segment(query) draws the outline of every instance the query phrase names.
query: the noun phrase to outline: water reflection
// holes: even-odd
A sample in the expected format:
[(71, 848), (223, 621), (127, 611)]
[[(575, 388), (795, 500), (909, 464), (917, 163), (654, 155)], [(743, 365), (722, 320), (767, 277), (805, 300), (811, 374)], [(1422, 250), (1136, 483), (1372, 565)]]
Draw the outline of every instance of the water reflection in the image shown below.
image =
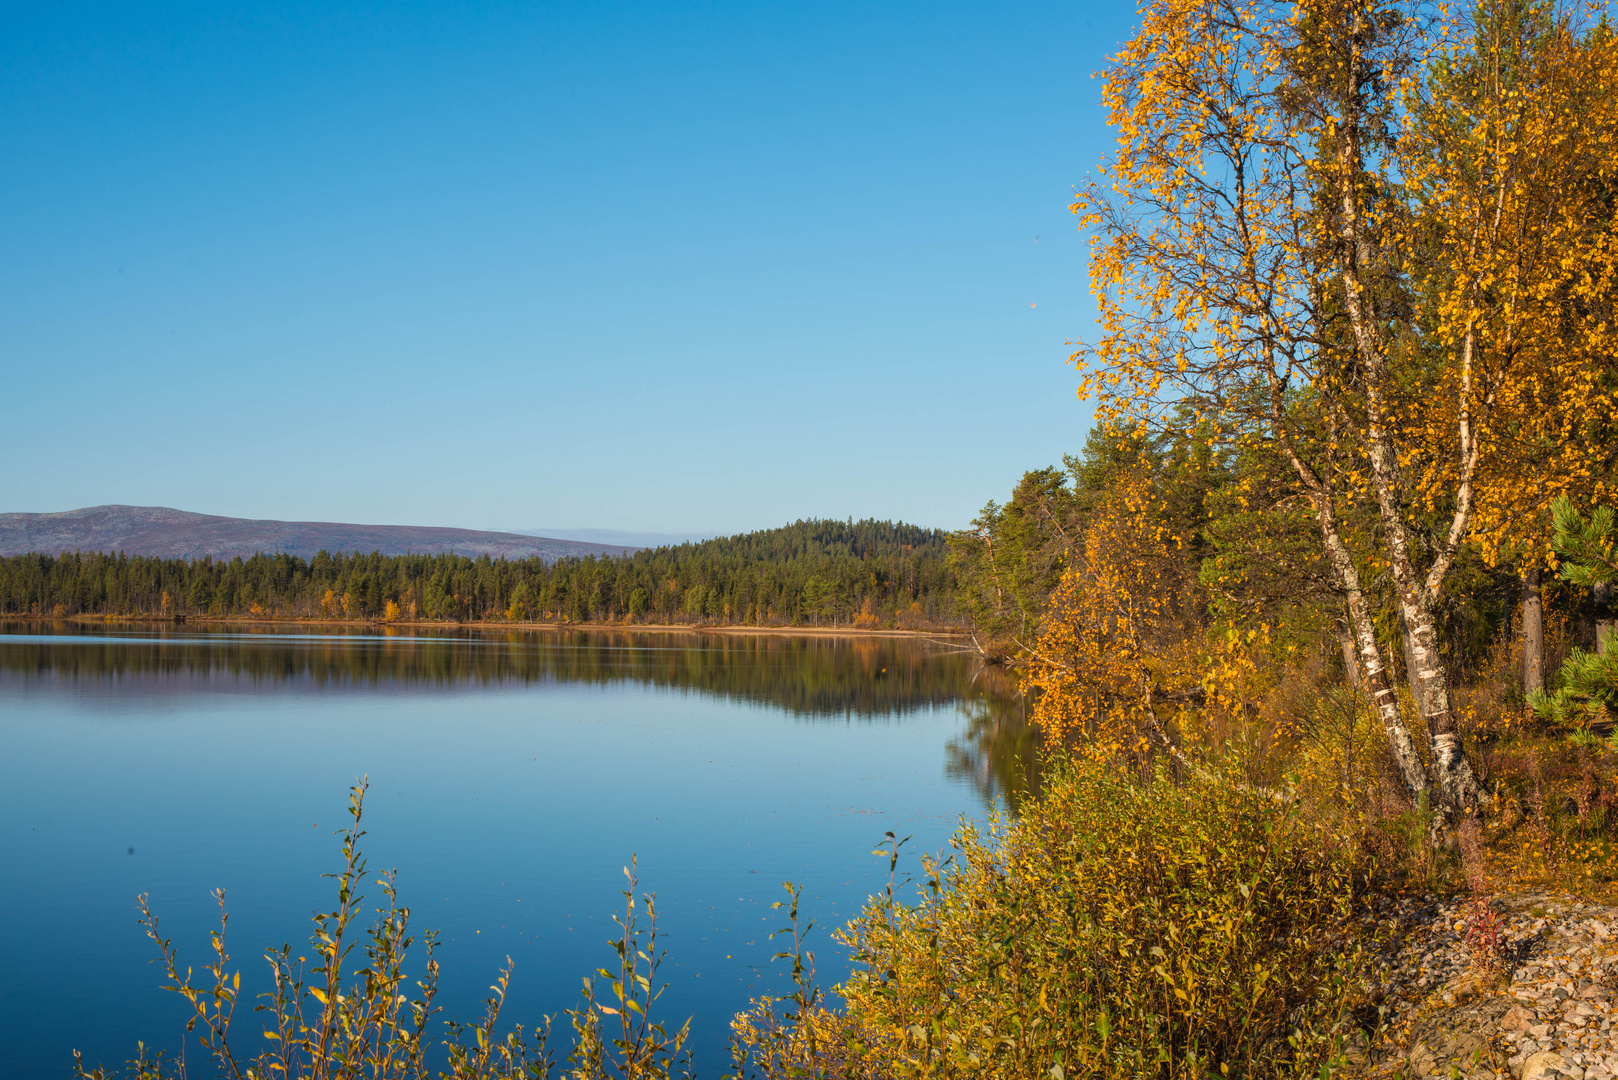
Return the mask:
[(400, 685), (552, 681), (597, 684), (639, 682), (776, 706), (802, 718), (873, 717), (955, 702), (970, 691), (971, 664), (965, 655), (912, 639), (583, 631), (358, 635), (338, 634), (196, 633), (165, 628), (114, 633), (58, 626), (3, 626), (12, 636), (0, 654), (0, 670), (81, 678), (226, 674), (258, 682), (296, 680), (317, 684)]
[[(916, 837), (910, 852), (941, 850), (961, 813), (978, 820), (985, 805), (1016, 807), (1039, 782), (1025, 711), (1002, 673), (951, 647), (914, 639), (587, 631), (298, 634), (234, 628), (97, 626), (0, 623), (0, 909), (25, 931), (8, 940), (0, 989), (0, 1076), (58, 1074), (75, 1046), (94, 1062), (124, 1059), (137, 1038), (168, 1040), (173, 1002), (153, 987), (147, 942), (132, 930), (130, 898), (150, 892), (179, 937), (194, 944), (213, 920), (207, 890), (228, 886), (240, 956), (256, 944), (303, 940), (312, 904), (326, 902), (332, 819), (344, 785), (358, 774), (372, 775), (376, 865), (401, 867), (422, 925), (438, 927), (457, 982), (446, 986), (448, 1012), (470, 1015), (505, 957), (518, 960), (522, 990), (512, 1016), (533, 1018), (575, 1004), (580, 973), (595, 969), (625, 859), (640, 855), (648, 883), (666, 897), (673, 983), (668, 1016), (694, 1016), (699, 1061), (722, 1063), (729, 1018), (756, 994), (782, 989), (768, 960), (779, 881), (800, 881), (820, 927), (840, 925), (881, 888), (886, 864), (867, 855), (886, 830)], [(842, 977), (847, 957), (822, 937), (821, 970), (829, 982)]]
[(1030, 722), (1026, 699), (1017, 693), (1013, 680), (1002, 668), (979, 665), (973, 670), (974, 695), (959, 703), (966, 720), (965, 730), (947, 743), (946, 771), (951, 778), (970, 782), (989, 806), (1000, 805), (1017, 814), (1022, 801), (1041, 789), (1041, 740)]
[(948, 743), (946, 771), (951, 778), (970, 782), (986, 803), (1012, 809), (1039, 785), (1039, 741), (1028, 723), (1026, 704), (1003, 669), (987, 667), (963, 649), (913, 638), (852, 637), (591, 630), (287, 633), (268, 628), (150, 626), (110, 628), (66, 623), (0, 623), (0, 675), (68, 681), (115, 681), (127, 693), (183, 695), (190, 680), (235, 681), (244, 692), (260, 692), (281, 683), (381, 691), (517, 683), (647, 684), (781, 709), (801, 720), (894, 718), (919, 709), (956, 704), (966, 719), (964, 731)]

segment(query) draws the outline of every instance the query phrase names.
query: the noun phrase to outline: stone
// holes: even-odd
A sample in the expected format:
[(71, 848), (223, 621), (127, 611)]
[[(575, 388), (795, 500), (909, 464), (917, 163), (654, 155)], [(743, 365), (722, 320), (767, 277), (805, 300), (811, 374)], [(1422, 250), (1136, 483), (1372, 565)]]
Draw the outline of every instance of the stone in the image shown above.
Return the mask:
[(1583, 1069), (1574, 1065), (1560, 1054), (1549, 1050), (1536, 1053), (1530, 1056), (1523, 1062), (1521, 1080), (1585, 1080)]

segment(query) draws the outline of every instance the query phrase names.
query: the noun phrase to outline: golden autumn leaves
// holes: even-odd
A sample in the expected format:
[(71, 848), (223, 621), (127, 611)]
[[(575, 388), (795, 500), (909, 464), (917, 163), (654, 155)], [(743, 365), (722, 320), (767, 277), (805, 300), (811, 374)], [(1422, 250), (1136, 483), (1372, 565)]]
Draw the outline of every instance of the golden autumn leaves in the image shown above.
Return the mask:
[[(1235, 458), (1283, 461), (1291, 496), (1309, 505), (1319, 534), (1319, 553), (1369, 695), (1411, 796), (1429, 790), (1453, 808), (1475, 804), (1481, 791), (1462, 752), (1433, 610), (1463, 544), (1475, 544), (1490, 558), (1544, 558), (1547, 503), (1557, 494), (1610, 497), (1618, 286), (1618, 39), (1588, 11), (1508, 1), (1435, 12), (1415, 4), (1320, 0), (1291, 5), (1205, 0), (1160, 0), (1141, 9), (1139, 30), (1101, 75), (1117, 148), (1072, 205), (1091, 237), (1091, 277), (1102, 333), (1072, 357), (1100, 423), (1117, 432), (1207, 429)], [(1030, 659), (1051, 738), (1114, 727), (1121, 747), (1178, 717), (1182, 730), (1214, 722), (1215, 685), (1256, 669), (1250, 650), (1213, 649), (1210, 642), (1251, 640), (1266, 624), (1235, 611), (1174, 637), (1180, 593), (1165, 565), (1146, 487), (1095, 519)], [(1370, 586), (1385, 581), (1403, 636), (1411, 704), (1394, 693)], [(1407, 714), (1411, 706), (1426, 728), (1427, 753), (1418, 755)]]

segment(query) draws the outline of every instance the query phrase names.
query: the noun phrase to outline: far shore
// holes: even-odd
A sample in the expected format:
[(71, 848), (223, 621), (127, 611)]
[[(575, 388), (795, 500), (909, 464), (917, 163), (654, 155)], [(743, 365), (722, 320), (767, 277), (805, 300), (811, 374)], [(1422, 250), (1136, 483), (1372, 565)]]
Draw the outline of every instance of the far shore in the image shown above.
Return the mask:
[(337, 627), (379, 630), (421, 629), (473, 629), (494, 631), (577, 630), (662, 633), (707, 633), (733, 635), (817, 636), (821, 637), (968, 638), (968, 632), (958, 626), (926, 629), (862, 628), (846, 625), (824, 627), (783, 625), (765, 626), (746, 624), (660, 624), (613, 622), (472, 621), (454, 622), (422, 620), (368, 620), (362, 619), (272, 618), (249, 616), (188, 616), (182, 621), (158, 615), (114, 616), (81, 614), (66, 616), (18, 613), (0, 615), (0, 622), (69, 623), (84, 625), (126, 624)]

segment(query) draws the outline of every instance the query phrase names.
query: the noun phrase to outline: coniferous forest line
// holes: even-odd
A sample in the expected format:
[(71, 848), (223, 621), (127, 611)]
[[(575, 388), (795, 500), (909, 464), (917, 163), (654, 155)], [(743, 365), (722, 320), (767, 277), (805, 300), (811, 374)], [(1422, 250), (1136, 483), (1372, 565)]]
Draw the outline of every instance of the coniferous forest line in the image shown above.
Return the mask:
[(187, 561), (111, 553), (31, 554), (0, 559), (0, 615), (59, 617), (256, 618), (409, 621), (614, 622), (783, 626), (929, 627), (948, 623), (953, 615), (954, 574), (946, 567), (946, 532), (893, 522), (802, 520), (786, 527), (636, 552), (631, 556), (509, 560), (453, 555), (318, 554), (309, 560), (286, 554), (261, 554), (245, 559)]

